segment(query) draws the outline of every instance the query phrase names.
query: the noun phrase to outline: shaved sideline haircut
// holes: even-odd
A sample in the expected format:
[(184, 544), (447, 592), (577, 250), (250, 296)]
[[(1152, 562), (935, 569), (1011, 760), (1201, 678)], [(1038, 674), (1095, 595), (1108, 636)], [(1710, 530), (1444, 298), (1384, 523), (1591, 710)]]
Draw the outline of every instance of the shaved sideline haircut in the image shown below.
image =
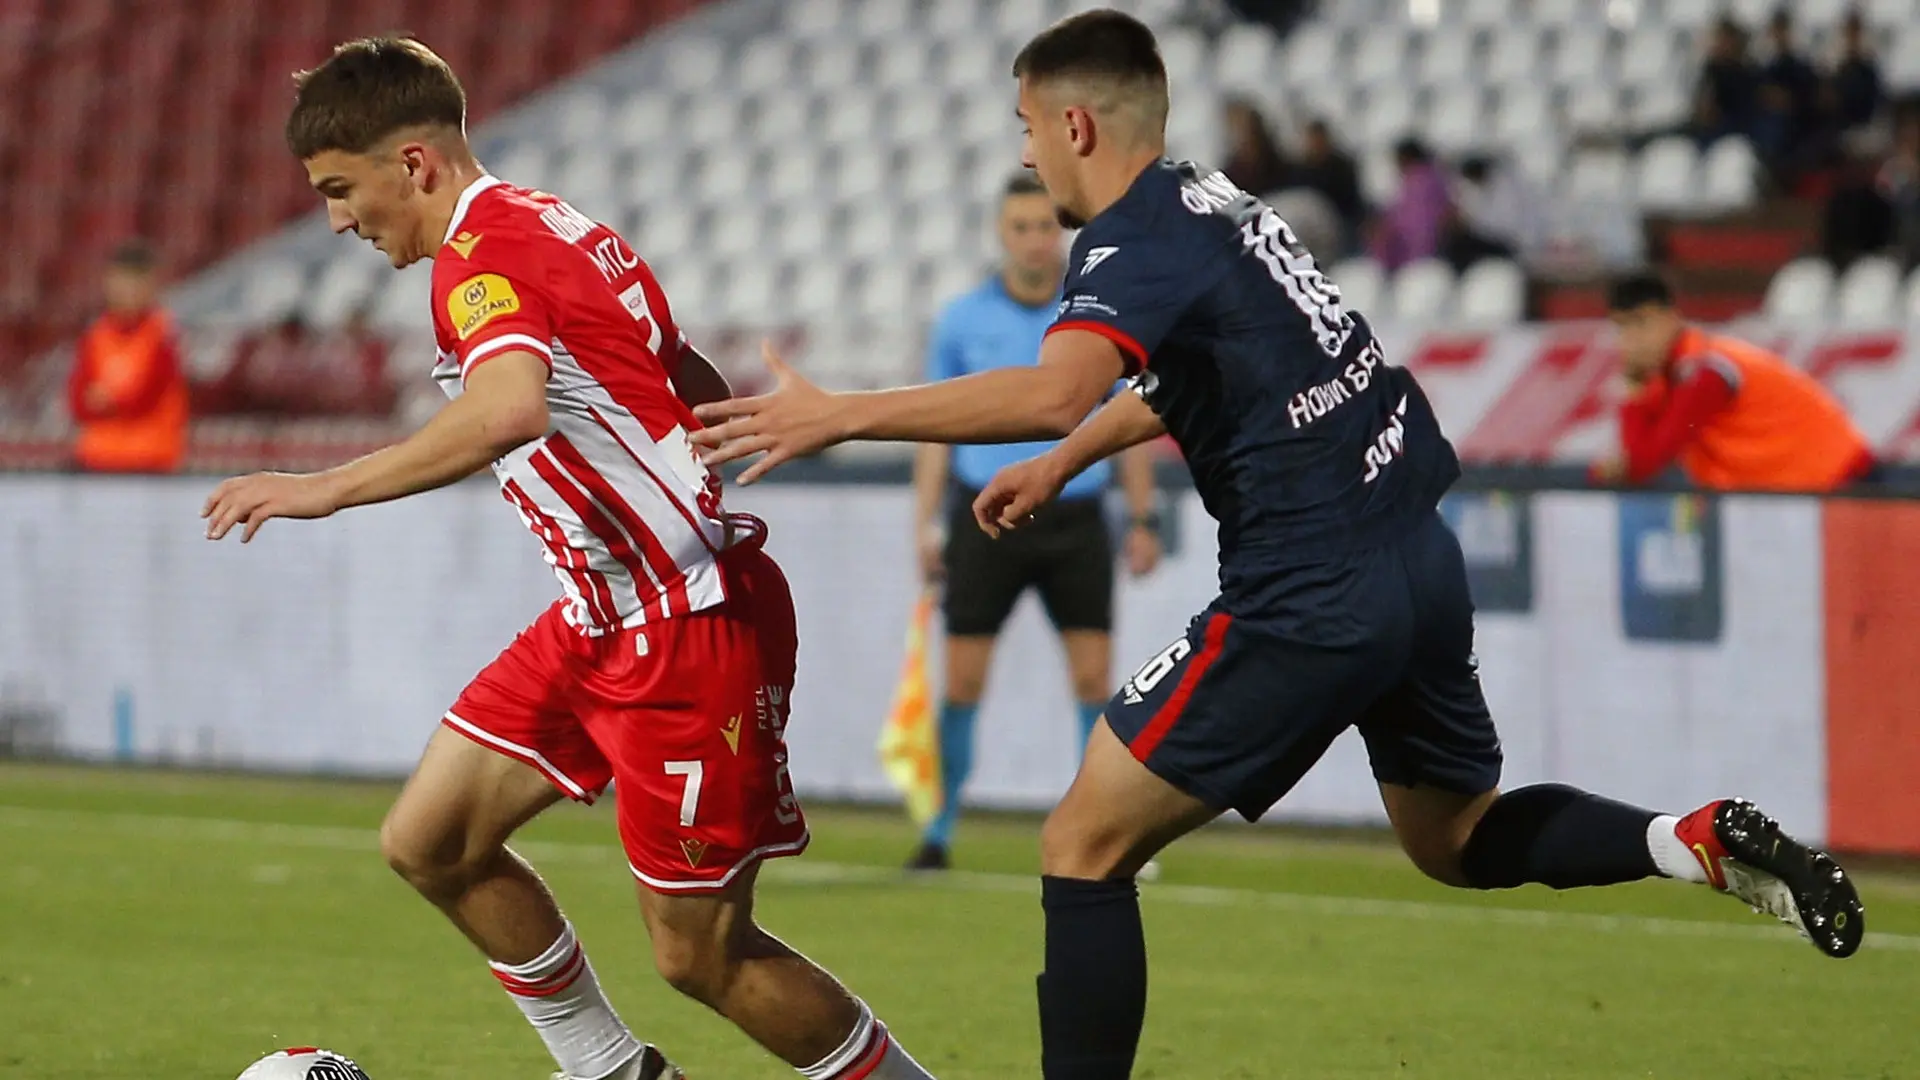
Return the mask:
[(1157, 137), (1164, 133), (1169, 106), (1167, 73), (1151, 29), (1132, 16), (1110, 9), (1096, 9), (1065, 18), (1033, 38), (1014, 59), (1013, 75), (1033, 86), (1069, 83), (1093, 112), (1110, 116), (1126, 116), (1138, 124), (1140, 133)]

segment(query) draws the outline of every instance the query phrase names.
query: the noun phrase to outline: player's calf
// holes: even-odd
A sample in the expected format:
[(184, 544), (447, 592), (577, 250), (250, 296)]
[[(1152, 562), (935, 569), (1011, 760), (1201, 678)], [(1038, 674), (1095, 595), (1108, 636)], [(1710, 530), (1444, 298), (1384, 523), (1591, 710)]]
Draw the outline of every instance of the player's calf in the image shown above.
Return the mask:
[(735, 1023), (742, 1031), (811, 1080), (931, 1080), (864, 1003), (819, 966), (755, 924), (752, 917), (754, 871), (748, 869), (722, 890), (669, 896), (642, 888), (643, 913), (652, 940), (656, 969), (671, 986)]

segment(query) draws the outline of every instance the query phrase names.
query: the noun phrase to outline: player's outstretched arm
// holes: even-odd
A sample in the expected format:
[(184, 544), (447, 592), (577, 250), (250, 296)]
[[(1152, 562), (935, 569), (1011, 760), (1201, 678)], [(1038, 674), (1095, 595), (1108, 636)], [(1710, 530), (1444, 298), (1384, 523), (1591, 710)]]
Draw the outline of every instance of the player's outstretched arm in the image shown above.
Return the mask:
[(1130, 391), (1117, 396), (1052, 449), (1032, 459), (1000, 470), (976, 499), (973, 507), (976, 520), (989, 535), (997, 537), (1002, 530), (1018, 528), (1038, 507), (1056, 497), (1067, 481), (1094, 463), (1166, 433), (1165, 425), (1139, 394)]
[(931, 384), (883, 391), (833, 394), (818, 389), (787, 366), (769, 345), (762, 347), (776, 388), (768, 394), (705, 404), (694, 411), (708, 427), (692, 435), (692, 442), (707, 449), (705, 461), (713, 466), (757, 453), (764, 456), (740, 476), (740, 483), (750, 483), (779, 464), (851, 440), (957, 443), (999, 443), (1061, 438), (1084, 418), (1127, 370), (1118, 348), (1097, 333), (1073, 330), (1049, 334), (1036, 366), (998, 369)]
[(544, 389), (549, 372), (544, 359), (528, 351), (511, 351), (494, 356), (471, 370), (462, 393), (408, 439), (331, 470), (307, 474), (263, 473), (229, 479), (218, 486), (202, 508), (209, 539), (222, 539), (235, 525), (243, 525), (242, 542), (250, 541), (264, 522), (273, 518), (321, 518), (344, 508), (386, 501), (447, 485), (472, 474), (513, 449), (546, 433), (549, 423)]

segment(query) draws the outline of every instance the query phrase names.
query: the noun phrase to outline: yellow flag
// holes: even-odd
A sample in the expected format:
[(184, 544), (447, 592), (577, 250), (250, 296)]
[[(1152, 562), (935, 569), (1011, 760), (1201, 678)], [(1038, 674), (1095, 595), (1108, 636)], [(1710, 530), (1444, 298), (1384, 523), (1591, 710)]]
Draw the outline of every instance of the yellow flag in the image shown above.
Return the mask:
[(893, 786), (903, 794), (909, 815), (916, 824), (924, 825), (939, 812), (942, 800), (936, 725), (928, 667), (928, 638), (935, 606), (934, 592), (923, 591), (915, 607), (909, 627), (905, 662), (889, 715), (882, 728), (878, 746), (880, 761)]

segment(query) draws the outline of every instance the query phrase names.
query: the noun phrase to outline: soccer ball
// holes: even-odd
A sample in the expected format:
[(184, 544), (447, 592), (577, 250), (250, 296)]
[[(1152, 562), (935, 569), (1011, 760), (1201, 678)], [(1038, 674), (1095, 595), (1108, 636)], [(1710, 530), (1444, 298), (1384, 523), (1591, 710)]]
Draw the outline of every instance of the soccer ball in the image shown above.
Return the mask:
[(277, 1051), (251, 1064), (237, 1080), (370, 1080), (366, 1073), (348, 1058), (326, 1050), (310, 1047), (300, 1047)]

